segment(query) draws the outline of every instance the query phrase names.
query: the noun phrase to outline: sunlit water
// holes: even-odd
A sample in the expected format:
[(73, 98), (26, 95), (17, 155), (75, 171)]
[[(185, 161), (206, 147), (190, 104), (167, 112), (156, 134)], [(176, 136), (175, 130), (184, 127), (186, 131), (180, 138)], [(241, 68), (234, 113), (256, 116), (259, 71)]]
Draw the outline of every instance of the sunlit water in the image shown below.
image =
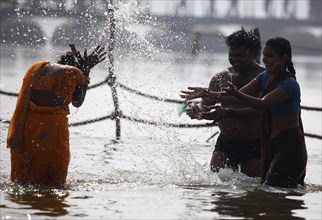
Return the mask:
[[(71, 161), (69, 169), (67, 185), (62, 188), (50, 188), (35, 186), (22, 186), (11, 183), (8, 179), (10, 171), (10, 155), (5, 144), (7, 124), (1, 124), (1, 147), (0, 214), (2, 219), (155, 219), (312, 219), (321, 219), (322, 180), (321, 173), (321, 139), (306, 138), (309, 158), (305, 186), (297, 189), (283, 189), (261, 186), (258, 178), (250, 178), (243, 174), (226, 169), (216, 174), (209, 170), (209, 162), (216, 137), (207, 142), (208, 138), (217, 131), (218, 127), (202, 128), (175, 128), (167, 126), (157, 126), (141, 124), (121, 119), (121, 141), (115, 144), (115, 122), (109, 119), (96, 123), (70, 128)], [(115, 70), (117, 81), (142, 92), (161, 97), (179, 99), (179, 91), (190, 85), (206, 86), (214, 73), (228, 66), (226, 54), (201, 54), (197, 55), (161, 53), (153, 47), (148, 54), (130, 53), (121, 57), (116, 54)], [(48, 43), (44, 48), (26, 47), (1, 47), (1, 77), (0, 88), (5, 91), (18, 92), (26, 69), (37, 60), (56, 60), (56, 55), (67, 48), (54, 48)], [(192, 121), (186, 115), (178, 116), (178, 105), (149, 99), (124, 90), (118, 86), (117, 90), (121, 109), (123, 114), (134, 118), (167, 123), (206, 123), (203, 121)], [(306, 106), (321, 107), (321, 56), (304, 56), (294, 55), (294, 61), (302, 91), (302, 105)], [(85, 103), (80, 109), (71, 108), (70, 122), (78, 122), (111, 114), (114, 108), (110, 89), (108, 84), (88, 91)], [(321, 135), (321, 112), (302, 111), (305, 132)], [(16, 98), (0, 95), (1, 118), (10, 120), (14, 107)], [(102, 81), (108, 74), (106, 61), (93, 69), (90, 80), (92, 84)]]

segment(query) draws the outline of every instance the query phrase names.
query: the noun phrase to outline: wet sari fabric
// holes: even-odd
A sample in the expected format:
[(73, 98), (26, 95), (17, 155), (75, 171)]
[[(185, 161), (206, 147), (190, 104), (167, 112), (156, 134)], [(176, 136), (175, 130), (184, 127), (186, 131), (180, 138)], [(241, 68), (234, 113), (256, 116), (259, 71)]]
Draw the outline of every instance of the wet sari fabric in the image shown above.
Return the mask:
[[(295, 187), (299, 184), (303, 186), (306, 173), (307, 158), (307, 154), (301, 117), (301, 112), (299, 109), (299, 121), (300, 127), (286, 130), (282, 132), (274, 138), (270, 138), (272, 114), (268, 109), (262, 118), (261, 141), (261, 149), (263, 158), (263, 174), (261, 180), (261, 182), (271, 186), (280, 187)], [(292, 76), (288, 76), (286, 75), (276, 79), (269, 83), (263, 92), (262, 97), (276, 88), (278, 83)]]
[[(72, 96), (76, 88), (84, 82), (84, 78), (80, 70), (68, 66), (60, 71), (53, 74), (46, 74), (46, 67), (49, 62), (38, 62), (31, 67), (26, 74), (17, 101), (16, 107), (9, 127), (7, 140), (11, 155), (11, 180), (23, 183), (50, 184), (58, 184), (65, 183), (70, 159), (69, 140), (68, 120), (67, 116), (69, 112), (68, 104), (72, 102)], [(60, 98), (66, 101), (66, 105), (57, 106), (53, 107), (49, 106), (38, 106), (30, 101), (31, 94), (34, 89), (50, 91), (54, 93)]]

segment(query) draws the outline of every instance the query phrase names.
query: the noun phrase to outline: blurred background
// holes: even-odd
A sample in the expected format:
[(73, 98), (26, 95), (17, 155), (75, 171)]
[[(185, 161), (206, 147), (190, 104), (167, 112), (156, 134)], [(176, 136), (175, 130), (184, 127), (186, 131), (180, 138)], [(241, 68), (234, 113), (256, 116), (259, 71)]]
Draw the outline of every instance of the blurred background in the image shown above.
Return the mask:
[[(117, 36), (116, 49), (121, 52), (140, 50), (148, 43), (152, 44), (163, 51), (187, 52), (195, 54), (202, 52), (220, 52), (226, 49), (222, 38), (242, 26), (248, 29), (259, 28), (263, 43), (269, 38), (277, 35), (285, 37), (291, 41), (295, 53), (308, 54), (321, 53), (321, 0), (315, 0), (181, 0), (112, 0), (117, 13)], [(108, 29), (108, 0), (1, 0), (1, 44), (20, 45), (42, 45), (49, 43), (57, 46), (66, 45), (72, 40), (78, 45), (89, 46), (98, 41), (107, 43)], [(49, 31), (48, 25), (53, 26)]]

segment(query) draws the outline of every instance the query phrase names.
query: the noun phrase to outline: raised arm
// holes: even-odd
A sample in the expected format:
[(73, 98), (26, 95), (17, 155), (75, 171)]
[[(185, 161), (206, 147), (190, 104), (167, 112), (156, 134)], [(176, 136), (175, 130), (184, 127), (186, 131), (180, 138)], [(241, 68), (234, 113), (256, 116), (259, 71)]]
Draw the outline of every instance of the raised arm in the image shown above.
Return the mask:
[(106, 59), (106, 52), (104, 52), (104, 47), (98, 46), (95, 48), (93, 52), (89, 55), (87, 55), (87, 49), (84, 50), (84, 54), (82, 57), (80, 53), (76, 48), (74, 44), (70, 44), (70, 47), (72, 51), (78, 62), (78, 66), (77, 67), (81, 70), (83, 74), (85, 79), (85, 83), (82, 84), (77, 87), (73, 95), (73, 99), (72, 102), (73, 106), (78, 107), (79, 107), (83, 104), (86, 94), (88, 86), (90, 82), (89, 74), (91, 69), (99, 63)]
[(78, 108), (79, 107), (82, 105), (85, 99), (86, 94), (89, 82), (89, 77), (85, 77), (85, 83), (81, 83), (83, 84), (77, 86), (73, 94), (72, 100), (72, 104), (73, 106)]
[(252, 80), (244, 86), (238, 90), (241, 92), (248, 95), (255, 96), (254, 94), (257, 94), (260, 90), (260, 86), (259, 82), (255, 79)]
[(106, 59), (106, 53), (108, 53), (104, 51), (105, 48), (98, 45), (90, 55), (87, 55), (87, 49), (84, 50), (84, 54), (82, 57), (81, 54), (76, 48), (74, 44), (70, 44), (70, 47), (79, 64), (77, 67), (84, 73), (84, 75), (88, 77), (89, 75), (90, 70), (99, 63)]
[(251, 90), (255, 87), (259, 87), (259, 84), (256, 79), (247, 84), (246, 86), (239, 90), (233, 85), (230, 83), (228, 87), (224, 88), (225, 92), (231, 95), (242, 102), (249, 106), (258, 110), (263, 110), (277, 105), (281, 103), (287, 99), (288, 95), (283, 89), (277, 88), (270, 92), (262, 98), (258, 98), (247, 94), (246, 92), (253, 91)]

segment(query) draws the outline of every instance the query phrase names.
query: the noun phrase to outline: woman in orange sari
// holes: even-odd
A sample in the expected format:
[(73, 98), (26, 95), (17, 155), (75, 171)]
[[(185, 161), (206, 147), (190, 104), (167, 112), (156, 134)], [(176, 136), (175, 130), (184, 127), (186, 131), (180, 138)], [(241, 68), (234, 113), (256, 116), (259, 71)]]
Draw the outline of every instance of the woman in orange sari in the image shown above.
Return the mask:
[(80, 107), (84, 100), (89, 82), (89, 75), (90, 69), (106, 58), (104, 49), (99, 46), (88, 57), (86, 49), (83, 58), (72, 43), (71, 46), (72, 51), (62, 55), (58, 63), (47, 62), (43, 61), (33, 64), (26, 73), (19, 94), (14, 112), (9, 126), (7, 142), (7, 147), (10, 148), (11, 158), (11, 171), (10, 180), (20, 183), (42, 184), (49, 185), (65, 184), (70, 158), (68, 119), (69, 109), (68, 105), (71, 103), (76, 107)]

